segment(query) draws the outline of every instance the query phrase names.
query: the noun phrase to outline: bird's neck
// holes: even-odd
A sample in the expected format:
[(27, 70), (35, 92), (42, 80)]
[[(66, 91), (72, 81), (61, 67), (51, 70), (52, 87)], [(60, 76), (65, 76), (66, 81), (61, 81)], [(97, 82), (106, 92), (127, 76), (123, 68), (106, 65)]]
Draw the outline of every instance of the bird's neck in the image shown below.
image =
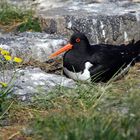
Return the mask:
[(90, 44), (84, 43), (80, 43), (78, 44), (74, 47), (74, 51), (75, 51), (80, 54), (80, 53), (84, 54), (88, 54), (89, 53), (90, 55), (90, 51), (91, 49)]

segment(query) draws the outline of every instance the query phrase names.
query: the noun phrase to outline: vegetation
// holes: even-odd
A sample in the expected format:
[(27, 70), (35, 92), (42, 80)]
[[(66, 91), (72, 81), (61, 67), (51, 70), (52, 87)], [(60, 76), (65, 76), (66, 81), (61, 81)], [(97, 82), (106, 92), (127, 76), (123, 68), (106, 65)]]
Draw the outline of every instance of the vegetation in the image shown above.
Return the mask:
[(139, 89), (137, 83), (134, 79), (130, 79), (121, 83), (113, 83), (108, 85), (104, 84), (94, 85), (85, 85), (83, 84), (72, 90), (68, 90), (60, 89), (56, 92), (52, 92), (45, 98), (38, 99), (38, 107), (42, 106), (47, 109), (48, 115), (43, 117), (39, 116), (33, 121), (32, 126), (34, 137), (34, 139), (39, 139), (68, 140), (123, 140), (138, 140), (140, 136), (139, 132), (140, 124), (140, 100), (139, 96), (140, 94)]
[(0, 71), (2, 76), (0, 78), (0, 104), (0, 119), (2, 119), (5, 113), (5, 110), (7, 110), (6, 108), (10, 108), (9, 107), (7, 107), (7, 104), (5, 108), (5, 101), (6, 101), (8, 96), (12, 91), (12, 81), (14, 78), (14, 72), (13, 75), (9, 75), (9, 79), (11, 80), (7, 81), (7, 78), (5, 76), (5, 71), (9, 69), (12, 69), (13, 70), (15, 66), (15, 63), (21, 63), (22, 61), (22, 59), (18, 57), (12, 57), (8, 51), (1, 48), (0, 49)]
[[(140, 94), (139, 90), (140, 76), (137, 70), (140, 66), (138, 64), (137, 67), (132, 68), (130, 73), (123, 79), (109, 84), (94, 84), (78, 83), (77, 88), (73, 89), (67, 89), (62, 87), (58, 87), (53, 91), (47, 94), (42, 92), (34, 98), (32, 103), (28, 106), (20, 102), (15, 100), (12, 106), (9, 111), (9, 115), (7, 117), (10, 121), (12, 125), (9, 128), (9, 132), (7, 135), (8, 129), (2, 131), (6, 133), (0, 134), (1, 135), (7, 134), (6, 136), (16, 138), (24, 138), (36, 140), (86, 140), (113, 140), (138, 140), (140, 136), (139, 132), (140, 126), (140, 100), (139, 96)], [(14, 133), (11, 129), (16, 126)]]
[(0, 28), (2, 28), (5, 32), (14, 31), (16, 30), (20, 32), (29, 31), (34, 31), (41, 32), (41, 27), (40, 27), (38, 18), (35, 18), (34, 15), (34, 11), (32, 9), (28, 10), (24, 10), (19, 7), (19, 8), (13, 5), (8, 4), (6, 1), (0, 1)]

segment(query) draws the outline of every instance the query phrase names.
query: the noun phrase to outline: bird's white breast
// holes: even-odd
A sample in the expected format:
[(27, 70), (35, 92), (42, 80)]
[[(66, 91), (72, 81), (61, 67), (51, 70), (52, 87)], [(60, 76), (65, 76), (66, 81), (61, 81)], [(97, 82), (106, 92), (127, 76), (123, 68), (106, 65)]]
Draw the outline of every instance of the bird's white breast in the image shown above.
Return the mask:
[(80, 72), (76, 72), (78, 73), (70, 71), (66, 68), (64, 66), (64, 69), (63, 69), (66, 75), (72, 79), (76, 80), (85, 81), (89, 81), (90, 83), (91, 79), (90, 73), (89, 69), (94, 65), (89, 62), (86, 62), (85, 64), (85, 68), (83, 72), (82, 71)]

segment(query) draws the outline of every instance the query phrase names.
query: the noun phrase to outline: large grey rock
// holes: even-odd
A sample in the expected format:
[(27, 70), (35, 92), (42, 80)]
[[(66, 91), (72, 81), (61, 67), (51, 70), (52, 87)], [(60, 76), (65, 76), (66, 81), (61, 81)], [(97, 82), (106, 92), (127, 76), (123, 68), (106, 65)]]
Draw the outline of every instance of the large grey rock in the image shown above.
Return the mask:
[[(59, 86), (64, 87), (70, 88), (74, 88), (76, 84), (75, 83), (74, 81), (65, 77), (60, 75), (50, 74), (44, 72), (38, 68), (27, 67), (27, 68), (14, 71), (5, 71), (5, 77), (4, 75), (5, 82), (9, 82), (13, 76), (14, 74), (14, 78), (13, 79), (10, 83), (11, 85), (15, 85), (13, 87), (13, 91), (12, 93), (14, 94), (20, 99), (24, 101), (32, 101), (33, 97), (34, 97), (38, 94), (43, 94), (44, 96), (49, 92)], [(3, 73), (0, 72), (0, 77), (3, 77)]]
[(36, 11), (37, 15), (40, 19), (41, 25), (44, 32), (51, 34), (55, 34), (55, 33), (67, 36), (68, 38), (72, 33), (72, 31), (70, 31), (65, 27), (71, 28), (75, 27), (80, 31), (86, 34), (92, 43), (105, 43), (103, 42), (118, 44), (122, 43), (127, 42), (133, 39), (138, 40), (140, 39), (140, 0), (23, 0), (25, 1), (17, 0), (8, 0), (15, 4), (21, 6), (23, 2), (26, 3), (32, 3), (30, 4), (25, 4), (30, 6), (32, 5), (36, 5)]
[(126, 42), (134, 38), (135, 40), (139, 40), (140, 38), (140, 5), (139, 1), (129, 0), (106, 0), (98, 2), (98, 3), (94, 1), (90, 0), (85, 1), (85, 0), (74, 1), (70, 0), (66, 1), (54, 0), (50, 2), (50, 6), (48, 3), (49, 1), (42, 0), (39, 5), (38, 8), (37, 12), (41, 22), (43, 30), (47, 32), (48, 33), (58, 33), (64, 35), (70, 36), (73, 32), (68, 30), (64, 27), (68, 27), (70, 28), (75, 27), (80, 31), (85, 33), (89, 38), (92, 44), (93, 43), (106, 42), (110, 43), (114, 43), (118, 44)]
[(61, 36), (55, 35), (51, 35), (44, 33), (36, 33), (26, 32), (17, 35), (9, 34), (5, 34), (0, 35), (0, 47), (2, 47), (4, 49), (8, 50), (13, 53), (12, 54), (13, 56), (17, 56), (23, 58), (24, 62), (28, 62), (31, 58), (38, 61), (43, 62), (47, 61), (48, 60), (48, 56), (59, 48), (63, 46), (67, 42), (65, 38)]

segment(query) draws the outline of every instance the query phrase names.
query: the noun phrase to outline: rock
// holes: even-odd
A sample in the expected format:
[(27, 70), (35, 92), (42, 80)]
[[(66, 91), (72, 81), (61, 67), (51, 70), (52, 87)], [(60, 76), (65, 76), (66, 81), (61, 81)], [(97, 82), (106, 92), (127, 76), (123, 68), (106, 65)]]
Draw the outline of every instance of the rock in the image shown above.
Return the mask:
[(20, 57), (25, 61), (23, 62), (28, 62), (31, 58), (38, 61), (43, 62), (47, 61), (48, 60), (48, 56), (58, 49), (59, 48), (60, 48), (66, 44), (67, 42), (65, 38), (61, 36), (55, 35), (51, 35), (44, 33), (37, 33), (25, 32), (17, 35), (7, 34), (3, 35), (5, 34), (0, 35), (0, 47), (9, 51), (12, 53), (12, 56), (16, 56)]
[(86, 34), (90, 40), (91, 43), (103, 43), (120, 44), (126, 42), (126, 43), (133, 39), (138, 40), (140, 39), (140, 0), (46, 0), (36, 0), (32, 1), (32, 0), (29, 2), (32, 4), (26, 4), (30, 1), (28, 0), (24, 0), (24, 1), (19, 0), (13, 1), (15, 0), (8, 0), (15, 4), (19, 6), (24, 5), (21, 3), (27, 3), (25, 4), (30, 6), (29, 7), (32, 5), (36, 5), (36, 9), (37, 17), (39, 17), (42, 28), (42, 30), (49, 34), (60, 34), (68, 37), (73, 33), (72, 29), (70, 32), (67, 28), (75, 28), (82, 32)]
[[(17, 96), (20, 100), (25, 101), (32, 101), (32, 98), (39, 94), (45, 93), (45, 95), (49, 92), (55, 88), (59, 86), (70, 88), (74, 88), (76, 84), (74, 81), (63, 76), (53, 74), (49, 74), (44, 72), (40, 69), (39, 68), (25, 67), (27, 68), (23, 69), (16, 70), (16, 74), (15, 71), (9, 70), (5, 71), (5, 75), (4, 79), (7, 80), (4, 82), (9, 82), (13, 76), (14, 74), (14, 77), (12, 81), (10, 82), (9, 86), (12, 85), (14, 85), (12, 89), (13, 89), (13, 91), (12, 93)], [(1, 73), (0, 71), (0, 77), (4, 76), (3, 75), (2, 71)]]
[(132, 2), (140, 2), (140, 0), (132, 0)]
[[(35, 4), (36, 5), (38, 0), (7, 0), (5, 1), (11, 4), (19, 7), (24, 10), (27, 9), (35, 8)], [(6, 0), (2, 0), (4, 1)]]
[(70, 36), (72, 33), (72, 31), (67, 30), (66, 27), (70, 28), (74, 28), (74, 27), (80, 31), (86, 34), (90, 40), (91, 43), (105, 43), (118, 44), (122, 43), (127, 42), (133, 39), (138, 40), (140, 39), (140, 5), (139, 1), (129, 0), (100, 0), (100, 2), (88, 0), (88, 1), (83, 0), (79, 1), (74, 1), (70, 0), (66, 1), (65, 2), (61, 0), (57, 1), (58, 0), (51, 1), (50, 5), (48, 5), (48, 1), (42, 0), (38, 6), (38, 11), (37, 9), (38, 17), (39, 17), (42, 24), (42, 28), (45, 32), (50, 33), (55, 33)]

